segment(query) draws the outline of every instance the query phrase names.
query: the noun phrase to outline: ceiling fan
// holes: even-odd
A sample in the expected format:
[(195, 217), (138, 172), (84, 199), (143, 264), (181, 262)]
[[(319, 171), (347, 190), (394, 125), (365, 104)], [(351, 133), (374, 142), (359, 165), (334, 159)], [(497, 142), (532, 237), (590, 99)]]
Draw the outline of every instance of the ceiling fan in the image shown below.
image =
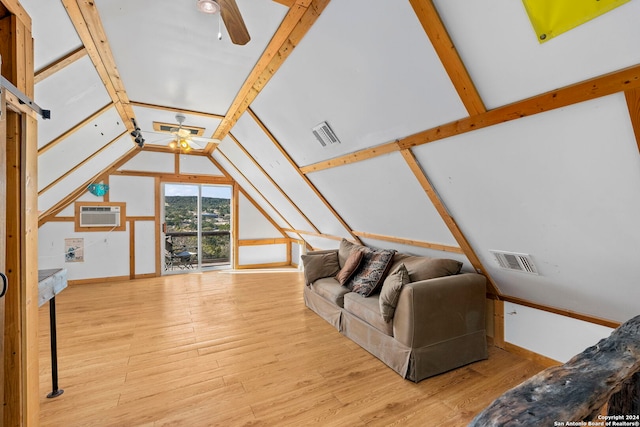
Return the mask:
[[(196, 0), (197, 9), (204, 13), (211, 14), (220, 13), (221, 18), (224, 22), (232, 42), (238, 45), (244, 45), (250, 41), (250, 37), (239, 9), (235, 0)], [(218, 38), (221, 39), (221, 33), (219, 30)]]
[[(154, 128), (161, 132), (150, 132), (166, 135), (167, 132), (174, 136), (168, 144), (171, 149), (186, 152), (190, 151), (192, 149), (204, 149), (206, 145), (210, 143), (218, 144), (221, 142), (216, 139), (202, 137), (198, 136), (205, 129), (191, 126), (185, 126), (184, 123), (186, 118), (182, 113), (177, 113), (175, 117), (178, 127), (172, 126), (168, 124), (154, 122)], [(200, 141), (203, 145), (199, 144)]]

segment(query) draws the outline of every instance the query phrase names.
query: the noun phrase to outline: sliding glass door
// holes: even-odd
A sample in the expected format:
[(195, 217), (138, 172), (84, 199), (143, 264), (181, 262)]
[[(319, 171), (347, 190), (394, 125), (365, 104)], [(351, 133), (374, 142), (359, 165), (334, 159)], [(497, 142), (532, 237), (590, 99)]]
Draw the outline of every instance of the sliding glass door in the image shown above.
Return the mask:
[(224, 185), (192, 184), (173, 184), (165, 183), (163, 187), (164, 208), (163, 213), (163, 233), (164, 269), (165, 273), (174, 273), (196, 271), (230, 266), (231, 242), (231, 205), (232, 187)]

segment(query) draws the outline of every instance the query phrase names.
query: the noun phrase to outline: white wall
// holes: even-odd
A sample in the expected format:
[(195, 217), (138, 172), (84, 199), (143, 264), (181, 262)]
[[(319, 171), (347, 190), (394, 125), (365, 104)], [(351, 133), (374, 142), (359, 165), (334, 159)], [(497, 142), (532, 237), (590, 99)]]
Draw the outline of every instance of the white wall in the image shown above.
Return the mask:
[[(39, 230), (39, 268), (68, 268), (68, 280), (83, 280), (113, 277), (130, 277), (130, 227), (127, 220), (127, 231), (95, 232), (75, 233), (74, 223), (69, 221), (56, 221), (44, 224)], [(112, 175), (109, 179), (109, 202), (125, 202), (127, 217), (144, 217), (155, 218), (156, 195), (155, 178), (142, 176), (120, 175)], [(143, 219), (135, 222), (133, 245), (135, 260), (135, 275), (156, 274), (157, 238), (155, 221)], [(239, 223), (240, 237), (245, 239), (278, 238), (284, 237), (245, 196), (240, 195), (239, 208)], [(238, 261), (240, 265), (279, 263), (287, 261), (286, 245), (278, 245), (240, 247)], [(173, 173), (174, 158), (172, 154), (142, 152), (123, 166), (120, 170)], [(65, 262), (64, 243), (67, 238), (84, 238), (84, 262)], [(207, 158), (199, 156), (197, 160), (190, 159), (185, 162), (185, 169), (201, 171), (208, 162), (212, 175), (221, 173)], [(60, 212), (59, 217), (74, 217), (73, 204)], [(78, 200), (103, 201), (104, 197), (97, 197), (86, 192)]]
[(609, 336), (613, 329), (599, 325), (511, 303), (505, 301), (504, 308), (504, 335), (505, 341), (563, 363), (575, 355), (594, 345), (600, 340)]
[[(72, 280), (129, 276), (129, 231), (95, 232), (86, 232), (78, 233), (74, 232), (74, 222), (49, 222), (41, 227), (38, 234), (39, 240), (39, 256), (38, 261), (39, 269), (67, 268), (67, 279)], [(65, 262), (65, 239), (82, 237), (84, 245), (84, 262)]]
[(239, 257), (238, 264), (241, 266), (256, 264), (281, 263), (287, 261), (287, 244), (274, 244), (272, 245), (246, 246), (241, 246), (239, 249)]

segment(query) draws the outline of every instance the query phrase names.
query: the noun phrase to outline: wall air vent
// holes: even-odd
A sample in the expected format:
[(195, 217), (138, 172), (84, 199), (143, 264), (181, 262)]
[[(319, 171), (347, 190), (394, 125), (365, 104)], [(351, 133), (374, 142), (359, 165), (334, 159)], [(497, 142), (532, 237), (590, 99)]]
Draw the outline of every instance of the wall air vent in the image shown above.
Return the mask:
[(323, 147), (340, 142), (335, 134), (326, 121), (315, 126), (312, 130), (314, 135), (318, 140)]
[(79, 222), (81, 227), (115, 227), (120, 226), (120, 206), (80, 206), (80, 218)]
[(526, 254), (492, 250), (490, 250), (501, 268), (511, 270), (538, 275), (539, 274), (530, 255)]

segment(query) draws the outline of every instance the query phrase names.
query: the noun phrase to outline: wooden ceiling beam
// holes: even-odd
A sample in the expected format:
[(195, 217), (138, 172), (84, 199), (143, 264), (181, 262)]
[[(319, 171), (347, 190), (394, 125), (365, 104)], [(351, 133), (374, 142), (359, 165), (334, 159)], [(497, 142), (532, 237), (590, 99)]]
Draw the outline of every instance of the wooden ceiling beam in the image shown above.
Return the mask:
[(409, 0), (412, 6), (446, 71), (468, 113), (472, 116), (486, 112), (486, 108), (457, 51), (444, 25), (441, 20), (432, 0)]
[(243, 194), (246, 199), (263, 215), (265, 219), (269, 222), (281, 233), (283, 237), (289, 237), (281, 226), (275, 222), (275, 220), (268, 214), (242, 187), (238, 185), (238, 189), (239, 193)]
[[(276, 214), (280, 216), (280, 217), (287, 225), (291, 230), (291, 224), (287, 221), (285, 216), (280, 213), (280, 211), (273, 206), (252, 183), (246, 176), (243, 172), (238, 169), (235, 165), (222, 151), (218, 150), (217, 153), (225, 159), (236, 171), (253, 189), (257, 193), (262, 196), (265, 202)], [(238, 182), (238, 188), (242, 189), (243, 193), (245, 191)], [(283, 231), (287, 231), (287, 229), (282, 229)]]
[(620, 92), (640, 90), (640, 64), (631, 67), (594, 78), (572, 85), (545, 93), (479, 114), (442, 125), (420, 132), (374, 148), (360, 151), (303, 167), (301, 170), (305, 173), (309, 173), (357, 162), (388, 153), (418, 146), (468, 132), (575, 104)]
[(281, 154), (298, 174), (300, 177), (334, 216), (347, 231), (355, 241), (362, 243), (358, 237), (353, 231), (352, 229), (331, 205), (312, 182), (308, 179), (289, 155), (284, 149), (275, 137), (259, 118), (251, 108), (248, 108), (247, 111), (261, 129), (270, 140), (274, 146)]
[[(264, 176), (277, 190), (298, 213), (298, 214), (302, 216), (313, 229), (314, 231), (319, 232), (313, 223), (306, 215), (297, 205), (287, 194), (273, 179), (246, 149), (239, 142), (232, 134), (229, 134), (230, 138), (235, 142), (238, 147), (244, 154)], [(266, 197), (262, 196), (264, 197), (266, 201)]]
[[(291, 7), (280, 26), (238, 93), (218, 128), (211, 138), (222, 140), (229, 133), (231, 129), (264, 87), (292, 52), (300, 41), (315, 22), (330, 0), (313, 0), (307, 5), (297, 3)], [(208, 153), (213, 152), (213, 146), (205, 148)]]
[(225, 116), (217, 114), (202, 112), (203, 111), (190, 110), (153, 104), (146, 103), (135, 101), (130, 101), (130, 105), (135, 107), (139, 107), (172, 112), (175, 113), (181, 113), (191, 115), (195, 115), (204, 117), (209, 118), (220, 119), (224, 119)]
[(88, 53), (84, 46), (81, 47), (43, 68), (35, 73), (34, 80), (36, 84), (40, 82), (69, 65), (73, 63), (87, 55)]
[(427, 242), (413, 239), (409, 239), (366, 232), (354, 231), (353, 233), (359, 237), (391, 242), (400, 244), (407, 245), (452, 253), (464, 254), (463, 250), (459, 247), (439, 243)]
[(77, 170), (105, 150), (110, 147), (120, 139), (128, 131), (124, 131), (115, 138), (96, 151), (76, 165), (50, 183), (38, 192), (38, 196), (40, 196)]
[(409, 167), (417, 179), (434, 206), (444, 221), (446, 225), (458, 243), (463, 252), (476, 271), (482, 274), (487, 278), (488, 286), (487, 292), (499, 298), (500, 293), (499, 289), (477, 256), (475, 252), (460, 229), (455, 220), (449, 213), (447, 209), (419, 164), (413, 153), (410, 149), (402, 149), (401, 153)]
[(108, 110), (113, 107), (113, 104), (110, 102), (71, 128), (56, 138), (40, 148), (38, 151), (38, 156), (43, 154), (64, 140), (101, 115)]
[(637, 145), (640, 151), (640, 89), (633, 89), (625, 92), (625, 96), (630, 116), (630, 118), (633, 128)]
[(131, 120), (135, 116), (114, 60), (107, 38), (94, 2), (87, 0), (61, 0), (73, 25), (77, 32), (102, 81), (109, 96), (112, 100), (127, 130), (133, 131), (133, 124)]
[(49, 219), (54, 217), (77, 199), (86, 191), (89, 184), (103, 180), (140, 152), (136, 147), (133, 147), (118, 159), (90, 179), (79, 186), (53, 206), (39, 215), (38, 224), (39, 227), (46, 223)]

